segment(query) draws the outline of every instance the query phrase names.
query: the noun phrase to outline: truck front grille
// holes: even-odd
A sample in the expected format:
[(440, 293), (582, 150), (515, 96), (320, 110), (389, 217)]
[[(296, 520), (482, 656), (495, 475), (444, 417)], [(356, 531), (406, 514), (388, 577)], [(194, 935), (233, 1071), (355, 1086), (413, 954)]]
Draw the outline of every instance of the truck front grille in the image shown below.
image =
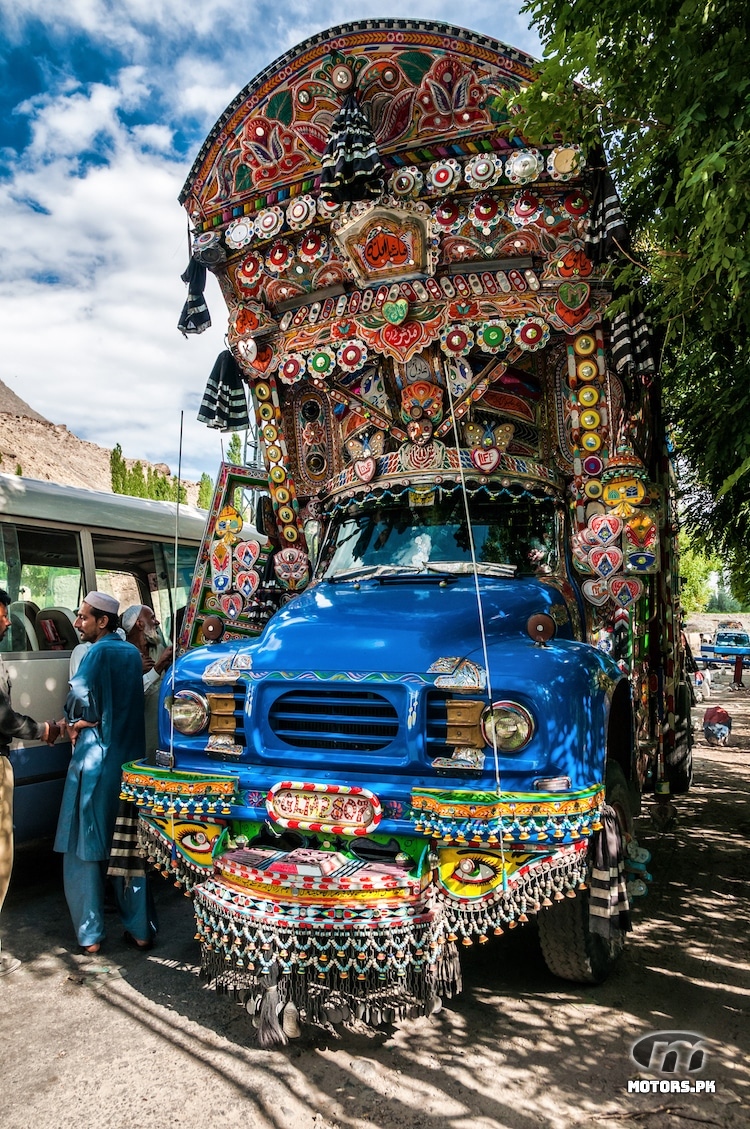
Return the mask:
[(427, 693), (426, 708), (426, 757), (430, 762), (437, 757), (446, 757), (451, 755), (454, 747), (447, 745), (447, 709), (446, 702), (449, 695), (443, 692), (431, 690)]
[(355, 752), (377, 752), (389, 746), (398, 734), (399, 724), (397, 711), (387, 699), (378, 693), (357, 688), (338, 687), (334, 689), (301, 689), (288, 692), (277, 698), (271, 707), (268, 719), (269, 725), (276, 737), (290, 747), (308, 749), (331, 749)]

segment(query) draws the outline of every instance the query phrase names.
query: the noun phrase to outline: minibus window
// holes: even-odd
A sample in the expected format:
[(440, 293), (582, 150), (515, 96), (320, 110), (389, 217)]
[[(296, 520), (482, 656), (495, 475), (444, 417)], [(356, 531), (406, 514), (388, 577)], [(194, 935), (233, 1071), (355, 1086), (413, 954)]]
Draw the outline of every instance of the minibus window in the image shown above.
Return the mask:
[(195, 560), (195, 547), (180, 546), (177, 561), (177, 591), (174, 590), (174, 542), (157, 542), (136, 540), (118, 536), (97, 534), (92, 537), (96, 566), (97, 589), (112, 595), (120, 601), (121, 611), (134, 604), (145, 604), (152, 607), (162, 626), (162, 632), (168, 637), (173, 611), (185, 606), (189, 594)]
[(83, 591), (80, 544), (77, 533), (2, 523), (0, 540), (0, 586), (8, 591), (12, 601), (9, 608), (12, 627), (1, 644), (3, 651), (19, 652), (71, 650), (79, 640), (73, 624)]

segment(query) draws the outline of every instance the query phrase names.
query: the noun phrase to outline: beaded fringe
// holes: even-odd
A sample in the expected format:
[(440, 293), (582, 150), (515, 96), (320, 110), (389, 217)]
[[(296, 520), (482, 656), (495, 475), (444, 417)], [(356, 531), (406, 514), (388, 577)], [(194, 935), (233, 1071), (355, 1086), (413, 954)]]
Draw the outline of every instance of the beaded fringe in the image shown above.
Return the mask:
[(138, 821), (138, 852), (152, 866), (161, 873), (164, 878), (171, 878), (177, 887), (182, 887), (186, 894), (190, 893), (195, 885), (205, 880), (209, 873), (206, 868), (198, 866), (185, 856), (176, 852), (171, 840), (142, 818)]
[(584, 843), (559, 849), (559, 855), (533, 860), (510, 877), (507, 887), (501, 887), (493, 896), (478, 902), (457, 899), (440, 890), (438, 897), (443, 904), (450, 929), (447, 940), (456, 940), (460, 937), (463, 946), (471, 946), (475, 937), (481, 945), (492, 935), (499, 936), (508, 928), (527, 923), (530, 915), (552, 906), (554, 902), (575, 897), (577, 892), (587, 888), (589, 866)]
[(360, 1019), (375, 1024), (433, 1012), (440, 997), (456, 995), (462, 988), (457, 946), (446, 937), (446, 922), (442, 910), (415, 909), (413, 916), (361, 913), (356, 922), (345, 925), (311, 918), (291, 921), (279, 914), (299, 907), (277, 907), (276, 912), (265, 902), (254, 903), (240, 894), (244, 905), (232, 904), (221, 887), (209, 881), (194, 890), (195, 910), (202, 956), (202, 975), (220, 992), (233, 992), (246, 1006), (258, 1028), (261, 1045), (287, 1041), (277, 1019), (288, 1002), (306, 1022), (325, 1024)]

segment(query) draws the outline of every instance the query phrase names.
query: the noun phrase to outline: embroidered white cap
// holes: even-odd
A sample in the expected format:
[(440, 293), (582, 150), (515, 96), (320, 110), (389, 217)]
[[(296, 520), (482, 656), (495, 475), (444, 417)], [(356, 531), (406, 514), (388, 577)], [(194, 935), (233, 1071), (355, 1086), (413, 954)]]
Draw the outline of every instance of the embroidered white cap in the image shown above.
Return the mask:
[(117, 615), (119, 612), (119, 601), (110, 595), (102, 592), (92, 591), (87, 594), (84, 598), (84, 602), (97, 611)]

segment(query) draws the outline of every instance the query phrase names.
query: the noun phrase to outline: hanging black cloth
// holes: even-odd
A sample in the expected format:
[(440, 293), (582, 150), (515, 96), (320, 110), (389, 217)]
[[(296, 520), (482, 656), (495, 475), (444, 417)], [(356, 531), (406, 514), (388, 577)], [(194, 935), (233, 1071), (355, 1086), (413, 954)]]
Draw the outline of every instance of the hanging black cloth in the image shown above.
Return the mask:
[(657, 364), (653, 353), (651, 333), (646, 319), (635, 298), (632, 298), (629, 311), (621, 311), (612, 318), (611, 347), (612, 359), (615, 370), (621, 374), (631, 373), (645, 376), (655, 374), (657, 370)]
[(177, 327), (186, 336), (191, 333), (199, 334), (211, 326), (211, 318), (204, 299), (204, 292), (206, 277), (206, 267), (195, 259), (191, 258), (189, 265), (181, 277), (188, 287), (188, 297), (180, 316)]
[(353, 92), (348, 94), (338, 114), (331, 125), (330, 137), (321, 161), (320, 195), (322, 199), (340, 203), (378, 197), (382, 191), (385, 171), (366, 115)]
[(208, 426), (225, 432), (246, 430), (250, 427), (245, 390), (240, 370), (234, 357), (229, 350), (224, 350), (217, 358), (209, 377), (197, 418)]
[(594, 187), (587, 231), (584, 243), (584, 250), (589, 259), (595, 263), (603, 263), (630, 247), (630, 238), (623, 214), (620, 200), (613, 181), (607, 170), (603, 152), (600, 150), (593, 153)]
[(619, 832), (617, 814), (609, 804), (602, 807), (601, 821), (602, 827), (592, 845), (592, 865), (590, 881), (589, 926), (591, 932), (596, 933), (608, 940), (613, 940), (617, 934), (632, 930), (630, 909), (626, 885), (625, 862), (622, 838)]

